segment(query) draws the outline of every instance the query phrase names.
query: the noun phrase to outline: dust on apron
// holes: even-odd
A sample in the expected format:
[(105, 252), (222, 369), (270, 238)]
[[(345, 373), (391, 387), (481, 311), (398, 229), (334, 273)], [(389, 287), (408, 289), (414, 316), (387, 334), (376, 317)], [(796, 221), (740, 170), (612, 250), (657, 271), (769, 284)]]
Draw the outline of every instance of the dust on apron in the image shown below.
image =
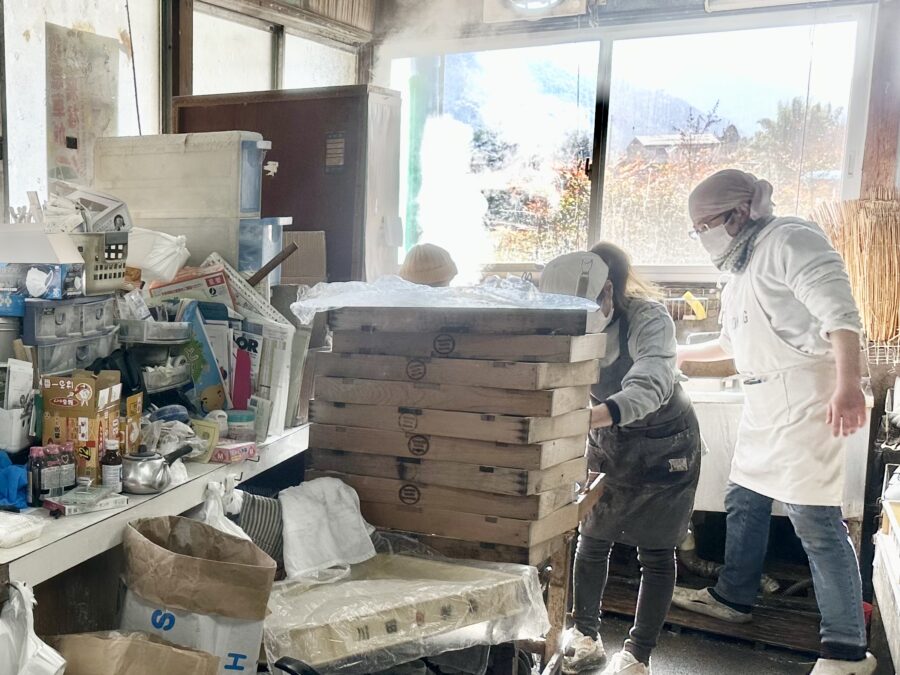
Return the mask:
[(758, 493), (785, 503), (803, 505), (839, 506), (842, 502), (845, 438), (833, 436), (831, 427), (826, 424), (827, 408), (836, 383), (836, 365), (832, 355), (818, 356), (808, 354), (792, 346), (777, 334), (759, 301), (754, 280), (762, 258), (759, 249), (745, 272), (734, 276), (729, 284), (723, 315), (731, 342), (736, 366), (744, 381), (745, 401), (730, 476), (731, 481)]
[[(645, 548), (667, 548), (676, 546), (686, 534), (692, 510), (700, 469), (701, 443), (698, 423), (689, 398), (677, 383), (673, 396), (657, 411), (630, 426), (591, 430), (588, 447), (588, 463), (591, 470), (605, 473), (603, 495), (582, 523), (579, 531), (585, 536)], [(628, 349), (628, 318), (623, 312), (617, 320), (619, 335), (619, 358), (601, 371), (600, 381), (592, 387), (591, 396), (596, 405), (622, 389), (622, 380), (634, 364)]]

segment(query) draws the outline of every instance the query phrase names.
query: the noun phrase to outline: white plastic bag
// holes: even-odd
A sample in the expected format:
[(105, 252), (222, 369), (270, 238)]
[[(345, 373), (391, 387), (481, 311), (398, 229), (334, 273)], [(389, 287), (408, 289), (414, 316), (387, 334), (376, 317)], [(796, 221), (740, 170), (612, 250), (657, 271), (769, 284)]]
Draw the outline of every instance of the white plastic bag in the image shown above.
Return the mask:
[(0, 548), (10, 548), (31, 541), (40, 537), (48, 520), (30, 515), (0, 512)]
[(38, 638), (34, 631), (33, 607), (35, 603), (34, 595), (30, 588), (18, 582), (9, 582), (9, 599), (0, 610), (0, 672), (4, 675), (63, 675), (65, 668), (65, 661), (61, 655)]
[(249, 536), (235, 523), (225, 516), (225, 506), (226, 494), (233, 491), (227, 488), (222, 482), (209, 482), (206, 489), (205, 500), (199, 509), (189, 514), (190, 517), (213, 527), (223, 532), (246, 540), (250, 540)]
[(174, 236), (161, 232), (139, 228), (134, 228), (130, 233), (128, 250), (127, 265), (142, 270), (142, 279), (147, 282), (156, 281), (171, 281), (188, 260), (190, 255), (186, 245), (186, 238), (182, 236)]

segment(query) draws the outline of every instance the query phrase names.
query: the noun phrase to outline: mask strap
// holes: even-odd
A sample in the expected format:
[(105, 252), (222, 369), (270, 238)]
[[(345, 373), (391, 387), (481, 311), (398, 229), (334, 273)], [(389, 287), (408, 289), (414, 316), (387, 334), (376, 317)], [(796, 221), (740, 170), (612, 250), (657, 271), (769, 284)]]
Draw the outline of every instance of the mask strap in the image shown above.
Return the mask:
[(590, 274), (593, 264), (593, 260), (586, 257), (582, 259), (582, 266), (581, 273), (578, 280), (576, 291), (577, 297), (586, 298), (590, 278)]

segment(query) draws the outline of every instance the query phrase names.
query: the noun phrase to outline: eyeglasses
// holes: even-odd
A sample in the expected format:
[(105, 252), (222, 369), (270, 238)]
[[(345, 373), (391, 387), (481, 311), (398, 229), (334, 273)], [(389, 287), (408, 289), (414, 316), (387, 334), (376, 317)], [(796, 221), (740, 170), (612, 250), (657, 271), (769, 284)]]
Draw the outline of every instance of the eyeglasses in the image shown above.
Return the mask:
[(704, 222), (697, 223), (688, 233), (689, 238), (695, 240), (699, 240), (701, 234), (715, 228), (723, 225), (729, 221), (734, 210), (732, 209), (708, 219)]

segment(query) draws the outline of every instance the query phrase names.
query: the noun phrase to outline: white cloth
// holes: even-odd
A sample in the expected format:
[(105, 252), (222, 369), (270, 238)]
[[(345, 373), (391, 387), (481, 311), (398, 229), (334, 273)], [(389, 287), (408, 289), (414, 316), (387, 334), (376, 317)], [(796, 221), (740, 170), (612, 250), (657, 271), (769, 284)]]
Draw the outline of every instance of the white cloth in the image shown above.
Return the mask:
[[(731, 297), (741, 277), (753, 276), (757, 299), (777, 335), (794, 348), (811, 355), (826, 356), (833, 351), (827, 334), (842, 329), (862, 333), (861, 320), (852, 292), (844, 263), (818, 225), (795, 218), (777, 218), (760, 233), (748, 268), (744, 273), (736, 275), (726, 287), (723, 296), (723, 307), (732, 304)], [(731, 325), (723, 321), (721, 343), (727, 353), (732, 354)]]
[(373, 530), (361, 516), (357, 492), (337, 478), (319, 478), (282, 491), (278, 496), (282, 506), (285, 569), (288, 579), (317, 576), (319, 572), (335, 567), (344, 568), (369, 559), (375, 555), (375, 549), (370, 537)]
[(749, 204), (749, 214), (752, 221), (771, 216), (773, 212), (773, 205), (771, 198), (773, 187), (768, 181), (756, 178), (753, 174), (734, 169), (726, 169), (718, 172), (710, 176), (697, 185), (691, 193), (688, 201), (689, 211), (692, 221), (696, 223), (703, 219), (714, 217), (738, 207), (743, 204)]
[(836, 385), (836, 367), (826, 333), (839, 328), (858, 329), (859, 319), (841, 262), (814, 225), (800, 221), (788, 221), (764, 233), (745, 273), (736, 275), (729, 284), (727, 297), (722, 305), (723, 345), (733, 354), (738, 371), (745, 377), (745, 401), (730, 477), (734, 483), (787, 504), (841, 506), (846, 438), (834, 437), (826, 419), (827, 406)]

